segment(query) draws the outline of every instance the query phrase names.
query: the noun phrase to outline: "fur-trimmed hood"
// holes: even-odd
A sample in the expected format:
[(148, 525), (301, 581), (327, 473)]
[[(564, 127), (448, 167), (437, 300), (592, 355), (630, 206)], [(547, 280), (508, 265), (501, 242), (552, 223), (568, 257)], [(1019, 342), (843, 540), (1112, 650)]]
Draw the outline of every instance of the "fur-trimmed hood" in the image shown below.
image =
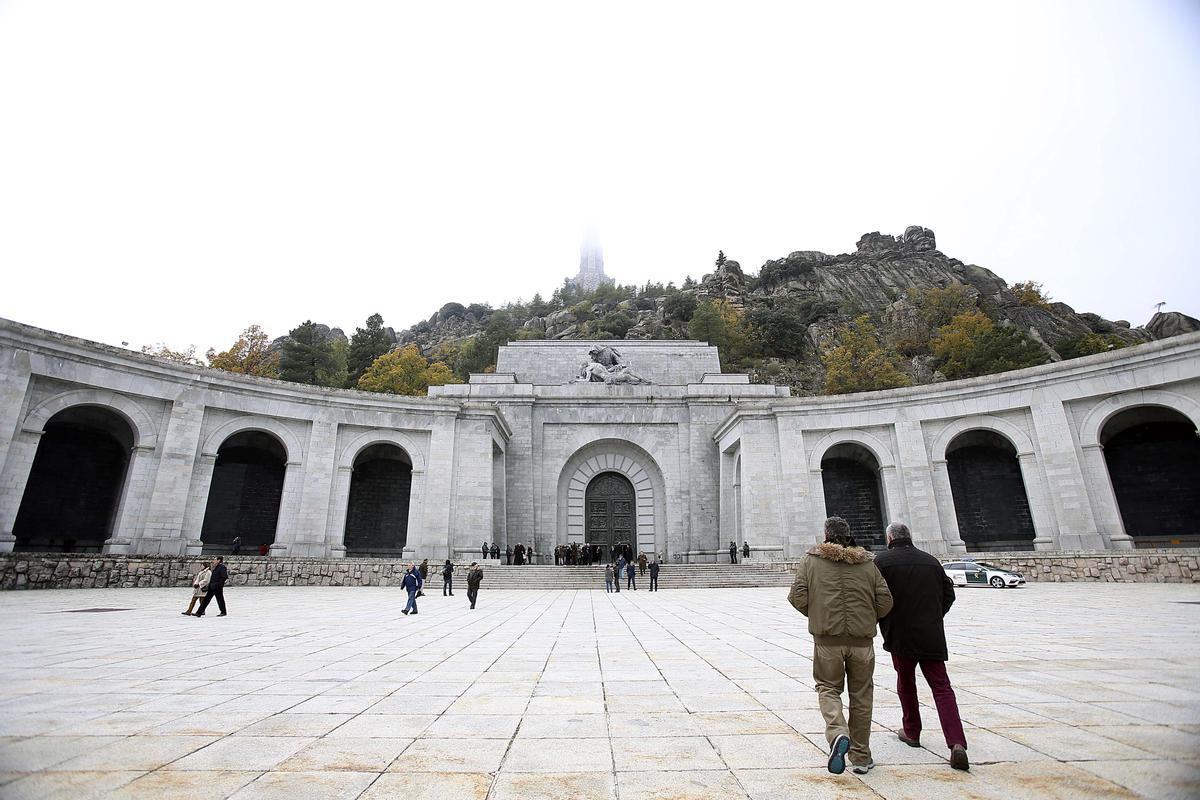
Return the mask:
[(831, 542), (824, 542), (809, 550), (807, 554), (835, 562), (844, 562), (850, 564), (861, 564), (873, 559), (873, 555), (863, 548), (858, 546), (848, 547)]

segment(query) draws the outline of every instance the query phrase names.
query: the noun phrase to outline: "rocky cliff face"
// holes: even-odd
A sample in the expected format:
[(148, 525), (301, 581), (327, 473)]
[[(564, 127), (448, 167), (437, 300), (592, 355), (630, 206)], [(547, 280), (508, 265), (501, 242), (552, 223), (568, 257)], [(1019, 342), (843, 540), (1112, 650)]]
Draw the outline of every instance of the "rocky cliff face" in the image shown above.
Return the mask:
[[(1063, 302), (1024, 302), (1003, 279), (984, 267), (964, 263), (939, 251), (933, 230), (913, 225), (897, 236), (871, 232), (860, 237), (854, 252), (834, 256), (816, 251), (794, 251), (785, 257), (765, 263), (757, 275), (746, 275), (737, 261), (728, 260), (693, 287), (681, 290), (699, 300), (722, 300), (741, 310), (785, 296), (822, 309), (820, 317), (808, 323), (809, 348), (799, 363), (776, 365), (770, 374), (755, 377), (789, 383), (799, 392), (813, 391), (814, 379), (821, 373), (820, 350), (832, 341), (839, 326), (864, 313), (876, 320), (882, 339), (893, 339), (926, 324), (911, 299), (922, 291), (960, 283), (995, 323), (1018, 328), (1040, 344), (1053, 361), (1061, 358), (1059, 349), (1093, 333), (1124, 344), (1135, 344), (1200, 329), (1200, 321), (1177, 312), (1157, 313), (1145, 327), (1132, 327), (1128, 321), (1110, 321), (1092, 313), (1078, 312)], [(521, 337), (553, 339), (598, 338), (586, 323), (618, 312), (633, 321), (623, 336), (630, 339), (687, 337), (687, 324), (672, 316), (668, 296), (631, 298), (584, 307), (561, 308), (512, 320)], [(425, 350), (447, 343), (461, 343), (485, 328), (491, 311), (479, 313), (480, 306), (472, 306), (475, 311), (442, 319), (441, 314), (398, 334), (400, 343), (416, 342)], [(914, 357), (906, 368), (916, 383), (940, 379), (928, 357)]]

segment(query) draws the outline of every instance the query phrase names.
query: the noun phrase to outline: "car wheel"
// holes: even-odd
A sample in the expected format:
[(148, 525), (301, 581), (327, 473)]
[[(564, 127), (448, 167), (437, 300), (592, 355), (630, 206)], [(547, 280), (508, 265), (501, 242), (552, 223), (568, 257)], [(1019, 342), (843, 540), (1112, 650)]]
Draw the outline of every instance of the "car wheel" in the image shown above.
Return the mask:
[(1004, 579), (998, 576), (995, 576), (990, 579), (990, 583), (992, 587), (997, 588), (1004, 588), (1005, 584)]

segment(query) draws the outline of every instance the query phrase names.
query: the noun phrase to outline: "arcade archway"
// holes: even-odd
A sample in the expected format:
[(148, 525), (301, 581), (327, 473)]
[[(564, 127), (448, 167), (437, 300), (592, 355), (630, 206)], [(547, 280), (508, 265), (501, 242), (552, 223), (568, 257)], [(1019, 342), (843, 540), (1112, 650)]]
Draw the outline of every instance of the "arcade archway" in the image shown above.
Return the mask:
[(843, 517), (849, 524), (856, 543), (869, 549), (881, 549), (885, 547), (884, 530), (885, 526), (880, 465), (874, 453), (858, 442), (844, 442), (828, 449), (821, 459), (821, 474), (827, 515)]
[(245, 430), (230, 436), (220, 445), (210, 487), (200, 538), (206, 550), (216, 552), (228, 552), (235, 538), (240, 537), (243, 551), (255, 552), (263, 545), (270, 546), (275, 540), (286, 469), (287, 454), (283, 444), (272, 434), (256, 430)]
[(14, 526), (15, 551), (100, 552), (112, 532), (119, 509), (135, 434), (128, 422), (116, 412), (100, 406), (72, 406), (54, 415), (45, 424)]
[(1035, 530), (1016, 448), (1010, 441), (995, 431), (978, 429), (958, 434), (946, 448), (947, 468), (960, 536), (969, 552), (1004, 550), (1030, 550), (1034, 548)]
[(413, 465), (410, 456), (398, 445), (381, 441), (364, 448), (354, 459), (348, 500), (344, 544), (348, 556), (401, 556), (407, 541)]
[(1195, 425), (1183, 413), (1161, 406), (1137, 406), (1117, 413), (1105, 423), (1100, 433), (1100, 441), (1125, 531), (1139, 547), (1195, 543), (1200, 540), (1200, 521), (1195, 513), (1200, 507), (1200, 444)]

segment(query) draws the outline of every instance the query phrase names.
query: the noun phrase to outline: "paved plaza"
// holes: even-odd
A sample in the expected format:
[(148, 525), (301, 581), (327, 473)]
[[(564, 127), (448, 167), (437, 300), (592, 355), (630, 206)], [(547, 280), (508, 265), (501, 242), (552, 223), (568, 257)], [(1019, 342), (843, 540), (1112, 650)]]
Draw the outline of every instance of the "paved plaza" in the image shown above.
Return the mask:
[(811, 678), (812, 641), (781, 589), (683, 590), (660, 592), (491, 591), (484, 586), (478, 610), (468, 611), (464, 588), (452, 599), (431, 591), (416, 618), (400, 616), (402, 593), (392, 588), (229, 588), (230, 617), (183, 618), (188, 590), (149, 589), (12, 592), (0, 595), (6, 626), (0, 649), (0, 798), (445, 798), (449, 800), (563, 798), (778, 800), (793, 798), (1183, 798), (1200, 796), (1200, 588), (1181, 585), (1035, 584), (1020, 590), (963, 589), (949, 618), (950, 670), (967, 727), (971, 773), (950, 770), (930, 696), (923, 686), (925, 748), (911, 749), (895, 740), (900, 716), (890, 664), (881, 648), (876, 673), (874, 771), (864, 777), (825, 772), (826, 747)]

